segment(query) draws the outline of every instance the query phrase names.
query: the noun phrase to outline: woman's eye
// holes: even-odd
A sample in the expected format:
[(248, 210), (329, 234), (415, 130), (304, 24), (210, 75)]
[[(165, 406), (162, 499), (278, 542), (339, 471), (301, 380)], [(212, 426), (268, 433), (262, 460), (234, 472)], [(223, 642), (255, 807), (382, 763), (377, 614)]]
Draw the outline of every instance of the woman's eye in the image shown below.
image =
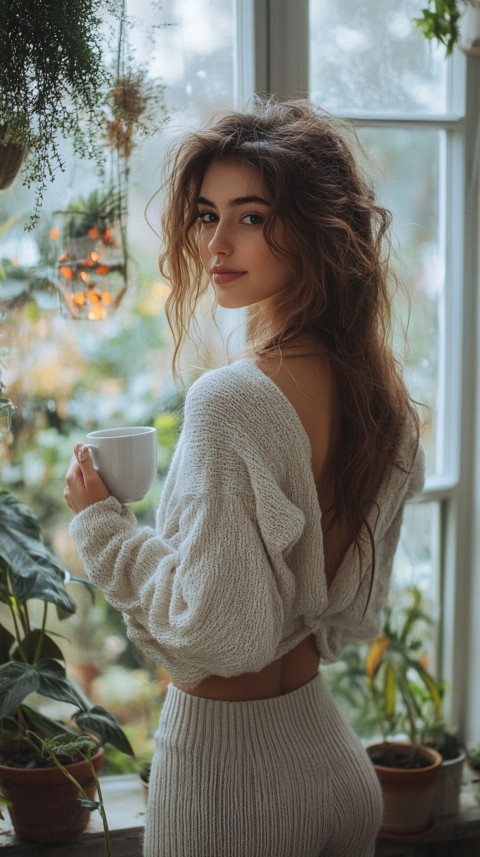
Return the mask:
[(198, 212), (198, 218), (202, 224), (207, 224), (216, 222), (216, 215), (212, 212), (204, 211), (206, 212)]
[(252, 226), (260, 225), (264, 222), (264, 218), (262, 215), (254, 213), (243, 215), (242, 222)]

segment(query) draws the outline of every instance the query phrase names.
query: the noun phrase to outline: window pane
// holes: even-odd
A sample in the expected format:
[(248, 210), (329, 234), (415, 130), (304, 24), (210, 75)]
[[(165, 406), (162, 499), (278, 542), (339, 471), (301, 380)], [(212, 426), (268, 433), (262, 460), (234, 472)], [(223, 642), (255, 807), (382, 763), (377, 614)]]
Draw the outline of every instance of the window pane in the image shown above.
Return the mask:
[[(234, 74), (233, 57), (235, 53), (233, 42), (235, 30), (235, 0), (179, 0), (162, 0), (161, 9), (162, 20), (172, 25), (156, 29), (151, 45), (151, 64), (152, 73), (161, 77), (167, 87), (166, 98), (173, 122), (177, 124), (180, 114), (189, 118), (192, 125), (200, 114), (233, 103)], [(144, 50), (140, 32), (139, 52)], [(133, 5), (136, 9), (138, 0), (134, 0)]]
[(410, 504), (406, 507), (399, 545), (395, 556), (392, 576), (391, 599), (402, 604), (402, 591), (409, 587), (416, 587), (421, 591), (424, 610), (431, 619), (431, 624), (425, 634), (424, 643), (428, 655), (430, 672), (435, 672), (437, 659), (440, 607), (440, 570), (441, 516), (440, 502)]
[(349, 0), (310, 0), (309, 8), (310, 24), (310, 98), (332, 112), (353, 112), (357, 111), (432, 114), (444, 112), (447, 106), (446, 67), (443, 48), (438, 48), (424, 38), (411, 21), (420, 14), (421, 4), (416, 0), (405, 0), (401, 3), (396, 0), (365, 0), (361, 3), (353, 3)]
[[(370, 128), (359, 130), (359, 136), (372, 162), (379, 200), (393, 213), (392, 233), (394, 241), (392, 260), (394, 269), (407, 290), (409, 298), (401, 286), (397, 292), (396, 309), (395, 349), (404, 367), (406, 384), (415, 400), (427, 406), (428, 410), (422, 409), (421, 415), (426, 424), (423, 434), (429, 475), (442, 475), (444, 471), (443, 436), (443, 380), (442, 365), (444, 358), (444, 247), (441, 232), (443, 196), (441, 178), (441, 161), (444, 143), (444, 133), (428, 129)], [(409, 157), (413, 149), (416, 157)]]
[(398, 548), (395, 557), (392, 578), (392, 589), (395, 591), (405, 587), (418, 587), (422, 592), (426, 603), (431, 609), (432, 615), (438, 615), (437, 609), (439, 595), (438, 591), (440, 552), (440, 504), (436, 502), (426, 503), (409, 503), (405, 510), (403, 524)]

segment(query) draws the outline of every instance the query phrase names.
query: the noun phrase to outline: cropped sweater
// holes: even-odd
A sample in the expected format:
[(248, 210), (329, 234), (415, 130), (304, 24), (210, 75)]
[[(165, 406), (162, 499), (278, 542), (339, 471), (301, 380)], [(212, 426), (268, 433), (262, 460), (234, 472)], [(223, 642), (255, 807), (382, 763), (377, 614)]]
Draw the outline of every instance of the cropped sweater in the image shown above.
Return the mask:
[(362, 562), (354, 545), (348, 549), (330, 586), (325, 577), (321, 512), (311, 466), (311, 443), (296, 411), (278, 386), (249, 357), (206, 373), (195, 382), (187, 393), (183, 426), (165, 482), (154, 528), (139, 527), (132, 510), (111, 497), (90, 506), (73, 518), (69, 528), (89, 578), (104, 593), (107, 600), (124, 615), (128, 635), (142, 651), (166, 668), (175, 683), (193, 686), (209, 675), (228, 676), (258, 671), (313, 633), (323, 662), (338, 660), (344, 643), (372, 639), (379, 631), (405, 502), (421, 490), (423, 483), (423, 451), (417, 445), (413, 425), (407, 420), (399, 454), (402, 468), (394, 468), (381, 486), (369, 522), (374, 532), (376, 561), (372, 587), (370, 551), (365, 551)]

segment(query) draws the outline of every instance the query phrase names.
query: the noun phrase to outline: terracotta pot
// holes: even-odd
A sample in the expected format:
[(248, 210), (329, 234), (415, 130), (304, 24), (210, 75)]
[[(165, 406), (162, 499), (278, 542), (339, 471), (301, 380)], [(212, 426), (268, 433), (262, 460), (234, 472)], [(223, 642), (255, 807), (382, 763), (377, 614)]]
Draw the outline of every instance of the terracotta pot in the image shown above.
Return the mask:
[[(90, 817), (90, 811), (82, 807), (79, 801), (79, 792), (58, 768), (54, 767), (31, 769), (10, 767), (0, 764), (0, 792), (14, 805), (8, 810), (16, 833), (19, 838), (34, 842), (61, 843), (78, 835), (85, 829)], [(66, 766), (71, 773), (80, 783), (91, 800), (95, 800), (95, 786), (88, 763), (83, 760)], [(95, 770), (100, 770), (104, 763), (104, 750), (100, 747), (92, 758)]]
[(5, 126), (0, 126), (0, 190), (6, 189), (12, 184), (18, 173), (22, 165), (28, 151), (26, 147), (23, 147), (11, 142), (4, 144), (2, 141), (5, 130)]
[[(435, 785), (438, 778), (443, 760), (440, 754), (431, 748), (421, 747), (419, 751), (421, 756), (429, 762), (426, 767), (412, 769), (398, 768), (388, 768), (373, 762), (375, 770), (382, 788), (384, 807), (380, 834), (407, 835), (422, 833), (430, 827), (432, 822), (432, 808)], [(411, 745), (393, 742), (389, 746), (406, 755), (411, 753)], [(378, 744), (367, 747), (369, 755), (381, 750), (385, 745)]]

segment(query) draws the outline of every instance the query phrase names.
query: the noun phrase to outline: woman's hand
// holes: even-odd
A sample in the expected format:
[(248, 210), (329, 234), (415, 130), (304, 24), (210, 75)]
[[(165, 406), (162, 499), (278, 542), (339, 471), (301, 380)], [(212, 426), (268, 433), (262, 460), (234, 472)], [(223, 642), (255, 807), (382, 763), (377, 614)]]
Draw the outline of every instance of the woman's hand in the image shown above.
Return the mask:
[(75, 445), (73, 457), (66, 475), (66, 487), (64, 491), (65, 500), (74, 513), (78, 513), (94, 503), (108, 498), (110, 494), (103, 481), (94, 467), (87, 447), (79, 443)]

